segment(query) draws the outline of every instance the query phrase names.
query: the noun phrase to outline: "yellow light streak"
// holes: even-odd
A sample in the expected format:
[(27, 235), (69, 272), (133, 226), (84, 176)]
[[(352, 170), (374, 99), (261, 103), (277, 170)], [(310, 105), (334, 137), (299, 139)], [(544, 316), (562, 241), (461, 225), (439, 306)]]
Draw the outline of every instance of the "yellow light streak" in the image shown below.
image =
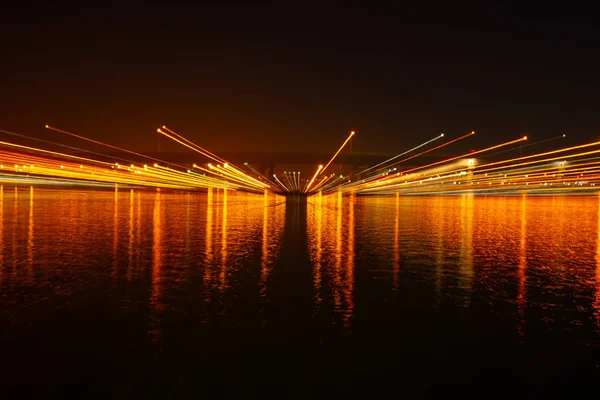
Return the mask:
[(323, 169), (323, 165), (319, 165), (317, 170), (312, 178), (309, 183), (305, 191), (305, 193), (309, 193), (308, 192), (316, 177), (318, 176), (319, 172)]
[(320, 173), (322, 174), (333, 161), (335, 158), (341, 151), (345, 146), (350, 139), (355, 135), (355, 131), (351, 131), (350, 135), (348, 137), (343, 143), (338, 150), (333, 156), (327, 164), (322, 169)]

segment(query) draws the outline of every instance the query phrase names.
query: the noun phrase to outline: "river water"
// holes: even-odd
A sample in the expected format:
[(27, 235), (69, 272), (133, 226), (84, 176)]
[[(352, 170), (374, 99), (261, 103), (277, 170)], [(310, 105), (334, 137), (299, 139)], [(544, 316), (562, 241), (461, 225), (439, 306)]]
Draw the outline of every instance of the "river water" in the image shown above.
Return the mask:
[(153, 394), (162, 398), (198, 390), (208, 382), (285, 383), (348, 383), (390, 378), (421, 392), (433, 384), (487, 382), (500, 377), (509, 382), (553, 382), (568, 379), (591, 380), (599, 378), (600, 320), (600, 204), (599, 196), (403, 196), (369, 197), (333, 195), (308, 199), (214, 191), (207, 193), (176, 193), (125, 190), (113, 191), (55, 190), (3, 186), (0, 198), (0, 344), (3, 388), (20, 393), (128, 398)]

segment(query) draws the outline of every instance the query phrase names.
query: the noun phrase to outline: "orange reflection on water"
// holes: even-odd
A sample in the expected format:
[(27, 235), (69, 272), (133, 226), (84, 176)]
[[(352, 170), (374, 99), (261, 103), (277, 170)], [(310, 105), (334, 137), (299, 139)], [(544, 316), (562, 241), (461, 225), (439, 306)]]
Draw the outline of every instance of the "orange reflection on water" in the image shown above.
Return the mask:
[(321, 289), (322, 282), (321, 269), (322, 247), (322, 197), (321, 192), (319, 192), (314, 202), (310, 203), (312, 206), (311, 210), (314, 220), (313, 224), (309, 223), (309, 228), (312, 228), (312, 233), (309, 229), (309, 236), (313, 236), (315, 241), (314, 259), (313, 266), (313, 292), (315, 312), (318, 312), (322, 300)]
[[(285, 222), (285, 203), (282, 204), (283, 197), (271, 193), (258, 195), (229, 190), (225, 192), (219, 189), (215, 194), (215, 189), (207, 194), (207, 208), (205, 231), (199, 234), (205, 238), (206, 249), (202, 271), (205, 306), (213, 313), (218, 314), (222, 318), (228, 312), (227, 299), (233, 291), (244, 290), (256, 290), (260, 298), (264, 299), (268, 297), (272, 266), (274, 259), (279, 256), (278, 251), (281, 244)], [(253, 286), (246, 284), (239, 287), (241, 276), (251, 281)], [(258, 310), (261, 314), (266, 301), (260, 300)], [(256, 261), (251, 261), (257, 253), (261, 253)]]
[(221, 268), (219, 276), (220, 280), (219, 289), (222, 291), (226, 289), (227, 285), (227, 275), (228, 271), (227, 262), (227, 248), (228, 244), (227, 221), (228, 216), (227, 211), (228, 204), (227, 203), (228, 190), (223, 188), (222, 209), (221, 232)]
[(439, 305), (442, 299), (443, 269), (445, 260), (444, 259), (445, 248), (444, 241), (445, 225), (444, 204), (444, 197), (439, 197), (432, 208), (432, 216), (435, 226), (435, 230), (434, 234), (435, 240), (435, 285), (436, 301)]
[[(141, 192), (138, 192), (137, 197), (137, 206), (136, 229), (137, 247), (141, 246), (141, 219), (142, 209), (141, 196)], [(141, 258), (140, 252), (136, 252), (136, 261), (138, 264)]]
[(18, 215), (18, 189), (16, 186), (14, 189), (14, 205), (13, 232), (12, 236), (13, 264), (13, 274), (17, 273), (17, 254), (18, 249), (17, 248), (17, 237)]
[(4, 196), (4, 189), (3, 185), (0, 185), (0, 280), (2, 277), (3, 272), (4, 256), (4, 237), (3, 233), (4, 223), (3, 206)]
[(349, 197), (348, 214), (348, 236), (347, 234), (348, 249), (343, 288), (344, 296), (346, 307), (344, 316), (346, 324), (348, 325), (354, 310), (354, 269), (355, 247), (355, 236), (354, 215), (355, 195), (351, 194)]
[[(527, 303), (527, 315), (536, 314), (536, 320), (544, 321), (548, 328), (563, 325), (576, 332), (589, 324), (592, 319), (590, 317), (598, 312), (598, 304), (595, 304), (597, 267), (598, 215), (598, 200), (596, 196), (537, 198), (530, 196), (527, 200), (526, 223), (527, 271), (525, 284)], [(547, 306), (543, 307), (536, 307), (541, 293)], [(531, 321), (527, 326), (535, 327), (535, 322)]]
[(128, 249), (128, 259), (127, 272), (126, 274), (129, 281), (131, 278), (133, 266), (134, 246), (133, 248), (134, 242), (134, 190), (132, 189), (130, 190), (129, 209), (129, 216)]
[(470, 305), (470, 297), (472, 285), (473, 271), (473, 262), (472, 258), (473, 246), (473, 193), (469, 193), (461, 196), (461, 238), (460, 261), (461, 268), (460, 268), (463, 281), (463, 288), (467, 290), (470, 296), (465, 296), (466, 305)]
[(399, 193), (396, 193), (395, 198), (395, 211), (394, 228), (393, 257), (393, 290), (397, 290), (399, 288), (399, 284), (400, 260), (400, 249), (399, 240), (400, 242), (399, 223), (400, 218), (399, 211)]
[(162, 299), (162, 255), (163, 251), (162, 246), (162, 231), (161, 192), (157, 190), (154, 201), (153, 216), (153, 220), (152, 262), (151, 284), (150, 305), (153, 312), (150, 330), (150, 334), (155, 341), (160, 335), (160, 318), (158, 314), (163, 308)]
[[(155, 196), (153, 214), (153, 262), (152, 277), (153, 283), (158, 283), (160, 279), (162, 263), (161, 256), (162, 258), (162, 248), (161, 235), (162, 231), (161, 208), (161, 195), (160, 191), (157, 191)], [(160, 294), (157, 290), (152, 292), (156, 294)]]
[(315, 196), (309, 200), (309, 212), (307, 216), (307, 231), (310, 256), (313, 266), (313, 300), (314, 314), (330, 311), (325, 307), (330, 303), (333, 307), (333, 312), (341, 317), (344, 325), (349, 326), (354, 310), (354, 274), (355, 252), (355, 207), (356, 198), (352, 195), (345, 197), (340, 193), (322, 197)]
[(342, 209), (343, 203), (342, 192), (337, 193), (336, 211), (335, 246), (334, 255), (335, 259), (333, 283), (335, 287), (333, 296), (334, 302), (335, 309), (341, 309), (341, 297), (342, 281), (341, 277), (342, 271), (341, 272), (342, 248)]
[(203, 283), (205, 290), (205, 300), (207, 304), (210, 300), (210, 291), (207, 289), (212, 287), (213, 277), (213, 223), (214, 225), (213, 216), (213, 209), (214, 205), (213, 194), (213, 188), (209, 187), (207, 193), (207, 209), (206, 213), (205, 244), (205, 263), (203, 277)]
[[(483, 315), (512, 324), (509, 328), (529, 339), (552, 329), (583, 333), (586, 340), (600, 332), (600, 196), (573, 197), (527, 196), (498, 197), (468, 196), (395, 197), (313, 196), (309, 200), (306, 216), (310, 264), (296, 259), (296, 249), (278, 249), (285, 228), (297, 233), (299, 224), (291, 224), (276, 195), (249, 195), (233, 191), (213, 196), (213, 191), (189, 194), (130, 190), (129, 207), (122, 203), (128, 199), (114, 191), (48, 191), (36, 187), (26, 208), (27, 194), (23, 188), (15, 193), (13, 208), (13, 188), (0, 187), (0, 250), (0, 270), (3, 295), (12, 290), (13, 299), (38, 300), (47, 294), (30, 288), (34, 285), (52, 288), (63, 296), (87, 290), (97, 297), (109, 292), (135, 307), (148, 307), (151, 316), (149, 332), (166, 337), (170, 311), (188, 311), (196, 298), (208, 300), (194, 311), (207, 321), (227, 311), (235, 319), (237, 310), (258, 311), (257, 320), (269, 321), (270, 313), (262, 313), (267, 302), (277, 298), (275, 294), (286, 275), (278, 273), (290, 263), (313, 276), (301, 275), (298, 284), (306, 286), (301, 301), (312, 301), (314, 320), (323, 317), (321, 322), (350, 324), (359, 304), (364, 313), (390, 299), (421, 309), (431, 310), (438, 293), (438, 306), (478, 318)], [(128, 269), (127, 282), (105, 285), (113, 270), (120, 272), (139, 261), (139, 270)], [(280, 256), (285, 261), (279, 265), (272, 261)], [(402, 293), (391, 293), (401, 287)], [(33, 270), (33, 280), (27, 270)]]
[(527, 258), (526, 249), (527, 227), (527, 196), (523, 193), (521, 203), (521, 232), (520, 243), (519, 262), (517, 270), (518, 285), (517, 300), (517, 312), (518, 316), (517, 321), (517, 330), (522, 337), (524, 334), (525, 315), (526, 301), (526, 278)]
[(185, 252), (188, 262), (189, 258), (191, 249), (191, 239), (190, 235), (191, 227), (191, 196), (189, 191), (186, 197), (186, 224), (185, 247)]
[(33, 231), (34, 227), (33, 204), (33, 186), (30, 186), (29, 207), (28, 222), (27, 245), (27, 260), (28, 272), (30, 275), (33, 274)]
[(115, 276), (117, 275), (118, 253), (118, 212), (118, 188), (115, 184), (114, 199), (114, 205), (113, 228), (113, 275)]
[(268, 262), (270, 257), (269, 250), (268, 240), (269, 234), (269, 214), (268, 199), (269, 201), (268, 191), (265, 189), (263, 196), (263, 215), (262, 238), (262, 253), (261, 262), (260, 285), (260, 290), (261, 296), (265, 297), (266, 291), (266, 282), (269, 272), (268, 267), (269, 269)]
[(595, 295), (594, 308), (596, 319), (597, 330), (600, 334), (600, 192), (597, 197), (598, 199), (597, 225), (597, 233), (596, 256), (595, 281), (596, 286), (595, 289)]
[[(262, 213), (262, 234), (261, 257), (259, 291), (261, 297), (266, 298), (268, 292), (269, 280), (273, 266), (272, 266), (278, 254), (285, 223), (285, 211), (286, 203), (280, 204), (281, 197), (265, 191), (263, 196)], [(252, 224), (248, 224), (247, 229), (252, 229)], [(262, 323), (266, 322), (263, 319)]]
[[(213, 189), (209, 187), (207, 194), (206, 229), (206, 247), (205, 256), (206, 264), (209, 265), (212, 263), (213, 253), (213, 197)], [(205, 278), (210, 279), (210, 276)]]

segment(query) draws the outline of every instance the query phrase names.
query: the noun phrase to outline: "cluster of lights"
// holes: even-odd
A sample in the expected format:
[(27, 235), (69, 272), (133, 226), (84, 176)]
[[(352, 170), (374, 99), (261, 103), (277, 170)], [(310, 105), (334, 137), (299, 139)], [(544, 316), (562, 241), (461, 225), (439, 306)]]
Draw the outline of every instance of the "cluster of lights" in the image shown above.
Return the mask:
[[(334, 192), (364, 194), (434, 194), (472, 192), (490, 193), (523, 192), (560, 192), (579, 191), (587, 189), (595, 190), (596, 184), (600, 183), (600, 141), (531, 155), (490, 162), (486, 162), (477, 156), (504, 147), (521, 143), (527, 140), (527, 136), (477, 151), (420, 166), (402, 169), (397, 165), (433, 150), (432, 149), (395, 162), (392, 168), (387, 161), (397, 160), (398, 156), (356, 174), (354, 182), (346, 181), (320, 188), (323, 195)], [(435, 149), (475, 134), (471, 133), (434, 148)], [(422, 145), (401, 154), (401, 156), (422, 146)], [(425, 143), (426, 144), (441, 137), (439, 136)], [(383, 164), (389, 164), (379, 169)]]
[[(78, 156), (10, 142), (0, 141), (0, 181), (31, 184), (36, 183), (64, 185), (73, 184), (94, 186), (103, 185), (122, 185), (126, 186), (193, 190), (211, 188), (257, 192), (262, 192), (271, 186), (246, 174), (236, 167), (194, 144), (176, 133), (163, 126), (171, 138), (218, 162), (216, 165), (208, 164), (208, 169), (194, 163), (193, 168), (188, 168), (78, 135), (46, 125), (46, 128), (147, 159), (150, 165), (128, 161), (122, 163)], [(160, 128), (158, 133), (163, 133)], [(107, 156), (103, 159), (111, 158)]]
[(127, 153), (146, 158), (149, 163), (141, 164), (121, 159), (124, 163), (102, 160), (0, 141), (0, 181), (31, 183), (36, 182), (63, 184), (72, 183), (95, 185), (121, 184), (136, 187), (153, 187), (192, 190), (206, 188), (215, 188), (262, 193), (266, 191), (285, 193), (326, 194), (330, 193), (383, 194), (392, 193), (415, 194), (458, 193), (466, 191), (487, 193), (517, 191), (561, 191), (593, 189), (600, 181), (600, 142), (596, 142), (497, 161), (485, 161), (481, 156), (491, 151), (526, 142), (528, 136), (424, 165), (402, 168), (402, 164), (435, 150), (472, 136), (475, 131), (411, 155), (409, 154), (445, 137), (441, 134), (415, 147), (357, 173), (350, 179), (342, 175), (323, 173), (355, 134), (353, 130), (327, 164), (319, 165), (310, 180), (303, 178), (299, 171), (285, 172), (280, 176), (273, 174), (273, 180), (254, 170), (247, 162), (243, 165), (253, 173), (248, 173), (224, 159), (199, 146), (164, 125), (157, 132), (209, 159), (210, 163), (185, 167), (94, 140), (46, 125), (46, 128)]

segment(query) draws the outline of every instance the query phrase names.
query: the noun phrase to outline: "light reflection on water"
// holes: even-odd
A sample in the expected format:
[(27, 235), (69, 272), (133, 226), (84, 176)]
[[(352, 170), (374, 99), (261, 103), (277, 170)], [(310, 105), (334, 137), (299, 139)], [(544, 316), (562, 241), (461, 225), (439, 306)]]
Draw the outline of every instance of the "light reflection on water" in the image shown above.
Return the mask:
[[(410, 300), (415, 308), (431, 306), (445, 310), (463, 308), (470, 310), (472, 316), (481, 312), (501, 318), (512, 318), (515, 331), (525, 337), (528, 320), (532, 338), (546, 335), (545, 330), (567, 332), (583, 342), (597, 345), (599, 332), (598, 279), (599, 202), (596, 196), (575, 198), (555, 197), (475, 197), (471, 195), (451, 197), (386, 197), (360, 198), (334, 196), (310, 199), (307, 225), (313, 272), (315, 314), (330, 300), (333, 309), (347, 322), (352, 318), (355, 297), (361, 297), (354, 286), (354, 261), (361, 276), (371, 280), (372, 287), (385, 302), (395, 297), (390, 292), (406, 290), (413, 296)], [(429, 293), (434, 294), (435, 302), (428, 303)], [(365, 297), (376, 296), (365, 292)]]
[(0, 188), (0, 301), (1, 340), (15, 352), (23, 351), (45, 335), (42, 342), (67, 352), (74, 336), (60, 326), (76, 327), (77, 336), (90, 339), (100, 332), (108, 338), (100, 351), (114, 351), (133, 346), (147, 352), (190, 346), (197, 351), (206, 351), (197, 341), (203, 337), (215, 341), (221, 334), (249, 345), (264, 341), (324, 343), (350, 336), (361, 340), (377, 331), (377, 340), (394, 340), (393, 335), (406, 335), (406, 342), (419, 340), (459, 343), (482, 339), (532, 346), (578, 345), (596, 349), (600, 342), (600, 197), (480, 197), (469, 195), (450, 197), (364, 197), (333, 195), (290, 201), (272, 194), (252, 195), (214, 189), (204, 193), (178, 193), (123, 190), (107, 191), (58, 191), (4, 186)]
[(324, 306), (323, 299), (329, 299), (331, 310), (342, 318), (346, 326), (349, 326), (354, 307), (354, 264), (355, 250), (354, 227), (355, 223), (354, 212), (355, 196), (345, 198), (340, 194), (327, 197), (318, 197), (309, 200), (309, 209), (307, 215), (308, 246), (311, 260), (313, 264), (313, 273), (314, 311), (317, 315)]

